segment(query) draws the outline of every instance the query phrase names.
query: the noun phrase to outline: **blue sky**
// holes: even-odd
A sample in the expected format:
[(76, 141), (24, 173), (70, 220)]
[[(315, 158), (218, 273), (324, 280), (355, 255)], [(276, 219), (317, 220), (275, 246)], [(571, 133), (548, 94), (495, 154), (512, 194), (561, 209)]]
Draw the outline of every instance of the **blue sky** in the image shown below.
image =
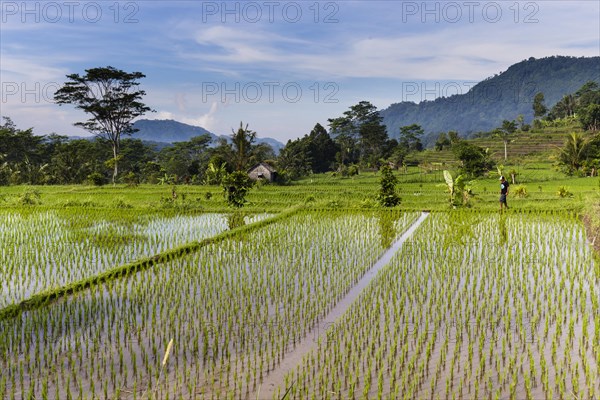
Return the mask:
[(439, 96), (465, 92), (477, 82), (507, 69), (510, 65), (531, 57), (539, 58), (553, 55), (600, 56), (600, 2), (594, 1), (257, 1), (57, 1), (29, 2), (0, 0), (0, 80), (2, 84), (0, 115), (11, 117), (20, 128), (33, 127), (37, 134), (58, 133), (72, 135), (88, 135), (72, 123), (86, 119), (84, 113), (67, 106), (60, 107), (52, 103), (52, 94), (70, 73), (84, 73), (84, 69), (110, 65), (130, 72), (140, 71), (146, 74), (141, 86), (148, 93), (144, 101), (156, 111), (145, 118), (176, 120), (203, 127), (218, 134), (227, 134), (243, 120), (262, 137), (272, 137), (284, 141), (307, 134), (317, 122), (326, 125), (328, 118), (340, 116), (349, 106), (368, 99), (381, 110), (396, 102), (430, 100)]

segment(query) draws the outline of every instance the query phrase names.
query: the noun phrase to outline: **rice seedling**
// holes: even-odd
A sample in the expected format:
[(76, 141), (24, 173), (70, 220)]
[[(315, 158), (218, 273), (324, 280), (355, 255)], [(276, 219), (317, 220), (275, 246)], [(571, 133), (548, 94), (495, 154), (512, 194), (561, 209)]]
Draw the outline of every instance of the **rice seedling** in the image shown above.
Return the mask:
[[(319, 343), (309, 357), (299, 364), (296, 371), (308, 370), (307, 397), (326, 398), (325, 388), (346, 380), (358, 382), (351, 389), (342, 389), (341, 398), (360, 393), (363, 398), (510, 398), (589, 397), (600, 390), (598, 353), (585, 343), (599, 340), (598, 331), (590, 331), (600, 292), (600, 282), (595, 274), (595, 260), (586, 242), (583, 228), (575, 218), (564, 214), (540, 213), (507, 216), (503, 222), (506, 235), (498, 234), (499, 216), (465, 212), (449, 214), (434, 214), (419, 228), (411, 240), (380, 273), (336, 325), (326, 343)], [(342, 371), (335, 368), (346, 356), (348, 349), (359, 349)], [(373, 367), (372, 361), (385, 360), (381, 367)], [(308, 368), (307, 359), (318, 361)], [(403, 372), (397, 385), (398, 368)], [(376, 385), (371, 382), (371, 375), (377, 377)]]
[[(108, 213), (91, 210), (79, 211), (77, 216), (65, 211), (46, 211), (35, 213), (0, 212), (0, 278), (3, 282), (0, 288), (0, 309), (28, 298), (37, 293), (49, 290), (96, 275), (112, 267), (125, 264), (145, 256), (150, 256), (192, 241), (196, 241), (213, 236), (227, 229), (226, 215), (220, 214), (205, 214), (193, 216), (177, 215), (173, 216), (143, 215), (137, 211)], [(252, 222), (268, 216), (263, 214), (247, 220)]]
[[(16, 397), (39, 396), (46, 391), (63, 398), (244, 398), (257, 391), (263, 377), (272, 372), (285, 356), (369, 268), (385, 249), (385, 243), (399, 235), (417, 217), (418, 213), (383, 212), (375, 213), (302, 212), (254, 231), (233, 232), (228, 238), (209, 244), (184, 257), (174, 257), (155, 267), (78, 292), (41, 308), (24, 312), (17, 319), (0, 321), (0, 367), (3, 371), (3, 391)], [(331, 392), (339, 393), (347, 390), (339, 382), (327, 386)], [(304, 394), (304, 386), (297, 385), (289, 392), (291, 396)], [(380, 368), (384, 361), (382, 351), (372, 369)], [(377, 391), (379, 377), (374, 372), (371, 387)], [(289, 383), (296, 382), (303, 376), (299, 372), (288, 378)], [(333, 369), (320, 374), (326, 382)], [(303, 377), (307, 383), (312, 377), (308, 370)], [(41, 385), (45, 378), (48, 386)]]

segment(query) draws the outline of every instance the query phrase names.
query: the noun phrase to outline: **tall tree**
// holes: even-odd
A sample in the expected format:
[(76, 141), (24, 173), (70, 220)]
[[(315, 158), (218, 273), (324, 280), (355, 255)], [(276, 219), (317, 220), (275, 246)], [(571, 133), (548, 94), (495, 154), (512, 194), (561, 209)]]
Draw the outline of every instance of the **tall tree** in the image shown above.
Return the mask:
[(578, 113), (580, 122), (582, 126), (585, 130), (596, 131), (600, 130), (600, 104), (591, 104), (586, 107), (581, 108)]
[(285, 171), (292, 180), (307, 175), (312, 171), (311, 166), (311, 155), (308, 143), (303, 137), (295, 140), (289, 140), (280, 152), (278, 159), (278, 166), (281, 171)]
[(460, 141), (452, 146), (452, 151), (456, 157), (461, 163), (460, 173), (465, 176), (474, 177), (479, 176), (490, 170), (493, 166), (493, 161), (490, 159), (487, 151), (480, 147), (472, 144), (467, 141)]
[(510, 141), (512, 136), (517, 130), (517, 125), (515, 121), (503, 120), (502, 126), (494, 131), (495, 136), (500, 138), (504, 145), (504, 160), (507, 161), (507, 146)]
[(446, 133), (442, 132), (443, 133), (440, 133), (437, 140), (435, 144), (435, 149), (436, 151), (440, 151), (444, 149), (445, 148), (450, 147), (451, 143), (451, 142)]
[[(339, 160), (341, 164), (359, 161), (372, 166), (376, 165), (386, 149), (386, 143), (388, 139), (387, 131), (382, 118), (374, 105), (367, 101), (362, 101), (357, 104), (350, 107), (350, 109), (344, 112), (344, 116), (329, 120), (331, 132), (340, 147), (340, 155)], [(352, 158), (353, 155), (358, 155), (358, 160)]]
[(306, 138), (308, 142), (308, 148), (312, 171), (316, 173), (322, 173), (330, 170), (335, 161), (335, 155), (339, 149), (326, 130), (321, 124), (317, 123)]
[(337, 117), (339, 118), (328, 119), (331, 134), (334, 138), (338, 146), (339, 150), (336, 156), (336, 161), (341, 165), (345, 165), (349, 163), (354, 163), (359, 161), (358, 142), (357, 134), (350, 118), (346, 117)]
[(399, 146), (403, 147), (407, 152), (416, 151), (422, 151), (423, 147), (422, 143), (420, 139), (424, 132), (423, 128), (417, 124), (408, 125), (400, 127), (400, 133)]
[(548, 114), (548, 119), (553, 120), (561, 118), (572, 117), (575, 113), (577, 105), (577, 99), (573, 94), (569, 94), (564, 96), (558, 103), (557, 102)]
[(92, 116), (86, 121), (73, 124), (84, 128), (98, 137), (105, 139), (112, 145), (114, 166), (112, 180), (115, 184), (118, 173), (118, 164), (121, 136), (133, 134), (136, 130), (132, 127), (131, 120), (153, 110), (140, 101), (146, 92), (138, 89), (139, 84), (138, 80), (146, 76), (140, 72), (129, 73), (110, 66), (97, 68), (87, 69), (85, 75), (73, 74), (67, 75), (68, 81), (53, 96), (58, 105), (71, 104)]
[(533, 104), (534, 117), (536, 118), (540, 118), (544, 116), (548, 111), (548, 110), (544, 103), (545, 100), (544, 95), (542, 92), (538, 92), (534, 97)]
[(232, 137), (233, 163), (232, 161), (233, 166), (236, 171), (242, 171), (248, 168), (252, 158), (253, 145), (256, 140), (256, 133), (248, 128), (248, 124), (244, 127), (241, 121), (237, 131), (232, 130), (233, 134)]

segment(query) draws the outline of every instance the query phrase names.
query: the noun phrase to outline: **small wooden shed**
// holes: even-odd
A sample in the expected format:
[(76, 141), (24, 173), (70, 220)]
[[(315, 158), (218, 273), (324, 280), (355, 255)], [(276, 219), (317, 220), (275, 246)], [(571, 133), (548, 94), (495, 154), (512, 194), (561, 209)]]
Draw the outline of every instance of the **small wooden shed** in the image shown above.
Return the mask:
[(255, 165), (248, 170), (248, 174), (251, 180), (258, 180), (263, 179), (273, 183), (276, 177), (276, 173), (275, 169), (268, 164), (263, 162), (262, 162)]

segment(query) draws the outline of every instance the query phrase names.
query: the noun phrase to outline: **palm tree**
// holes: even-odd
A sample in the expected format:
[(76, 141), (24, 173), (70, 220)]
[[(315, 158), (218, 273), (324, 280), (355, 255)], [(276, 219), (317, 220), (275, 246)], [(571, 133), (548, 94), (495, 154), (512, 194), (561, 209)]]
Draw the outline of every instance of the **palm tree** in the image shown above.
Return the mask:
[(559, 153), (558, 158), (560, 163), (567, 166), (567, 167), (571, 173), (578, 170), (582, 165), (586, 157), (587, 150), (589, 146), (589, 141), (580, 134), (576, 132), (571, 132), (567, 138), (562, 148), (559, 148)]
[(240, 122), (240, 126), (237, 131), (233, 131), (232, 139), (233, 155), (234, 160), (233, 164), (236, 171), (241, 171), (248, 167), (253, 153), (253, 144), (256, 139), (256, 132), (248, 129), (248, 123), (244, 129), (242, 121)]

